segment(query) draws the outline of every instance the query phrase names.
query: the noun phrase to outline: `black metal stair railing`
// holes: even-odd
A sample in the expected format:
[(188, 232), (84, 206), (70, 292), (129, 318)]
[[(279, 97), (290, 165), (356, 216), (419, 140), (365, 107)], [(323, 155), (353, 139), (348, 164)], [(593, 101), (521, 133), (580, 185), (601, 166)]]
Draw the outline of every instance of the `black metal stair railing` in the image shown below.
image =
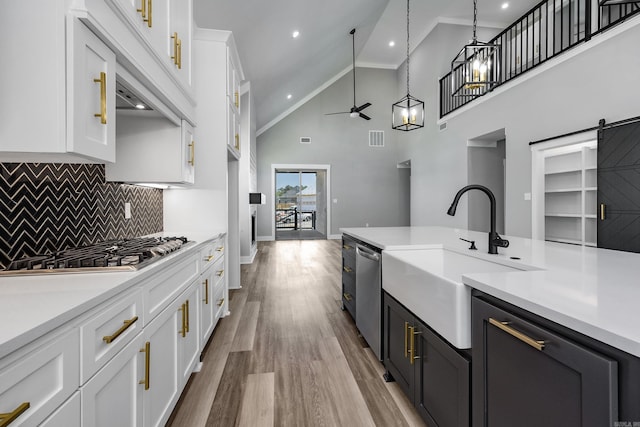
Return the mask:
[[(489, 41), (500, 46), (498, 57), (491, 72), (498, 82), (493, 89), (515, 78), (575, 46), (639, 13), (640, 9), (640, 1), (623, 3), (618, 0), (543, 0), (517, 21)], [(455, 69), (440, 79), (440, 117), (443, 117), (486, 93), (480, 92), (476, 94), (467, 92), (463, 95), (454, 95), (453, 83), (461, 70)]]

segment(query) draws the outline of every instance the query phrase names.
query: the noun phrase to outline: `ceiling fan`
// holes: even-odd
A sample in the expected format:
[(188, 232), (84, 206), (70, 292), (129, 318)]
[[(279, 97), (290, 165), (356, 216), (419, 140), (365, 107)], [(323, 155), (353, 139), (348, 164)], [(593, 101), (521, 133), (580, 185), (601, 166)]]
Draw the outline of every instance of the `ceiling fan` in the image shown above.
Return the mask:
[(360, 106), (356, 106), (356, 95), (355, 90), (356, 86), (355, 65), (355, 34), (356, 30), (355, 28), (350, 31), (350, 33), (352, 36), (352, 46), (353, 68), (352, 72), (353, 76), (353, 106), (350, 111), (330, 113), (326, 113), (325, 115), (348, 114), (353, 118), (360, 117), (366, 120), (370, 120), (371, 118), (363, 113), (361, 111), (368, 107), (372, 105), (372, 104), (368, 102), (363, 104)]

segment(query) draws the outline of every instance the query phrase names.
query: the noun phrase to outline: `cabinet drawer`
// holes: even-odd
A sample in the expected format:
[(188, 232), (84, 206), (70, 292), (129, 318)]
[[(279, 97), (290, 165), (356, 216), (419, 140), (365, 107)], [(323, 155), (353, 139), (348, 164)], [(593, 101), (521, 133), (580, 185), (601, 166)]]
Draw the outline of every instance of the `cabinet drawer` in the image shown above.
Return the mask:
[(220, 281), (216, 286), (213, 292), (214, 297), (212, 301), (214, 305), (214, 323), (220, 318), (222, 317), (225, 304), (225, 289), (223, 285), (223, 281)]
[(0, 413), (6, 414), (16, 412), (21, 412), (10, 426), (38, 425), (58, 408), (79, 386), (79, 334), (77, 329), (73, 329), (55, 340), (39, 348), (0, 371)]
[(151, 321), (181, 293), (198, 275), (198, 270), (199, 260), (197, 255), (193, 255), (182, 259), (170, 266), (166, 266), (162, 271), (143, 282), (143, 300), (145, 312), (144, 315), (144, 325), (146, 325)]
[(81, 427), (81, 399), (79, 390), (70, 398), (39, 426), (41, 427)]
[(217, 262), (224, 254), (224, 238), (220, 238), (212, 242), (206, 244), (200, 251), (200, 271), (203, 272), (207, 268)]
[(352, 279), (350, 275), (343, 274), (342, 281), (342, 299), (344, 307), (347, 309), (355, 321), (356, 294), (355, 278)]
[(214, 288), (224, 281), (225, 270), (224, 269), (224, 257), (219, 257), (215, 263), (212, 267), (212, 278), (213, 282), (212, 284)]
[(355, 259), (355, 250), (356, 246), (355, 242), (349, 239), (345, 238), (343, 238), (342, 245), (342, 256), (346, 258), (350, 258)]
[(81, 381), (82, 385), (115, 355), (121, 350), (141, 331), (143, 323), (143, 303), (142, 290), (138, 289), (132, 293), (129, 293), (112, 304), (101, 310), (81, 326), (80, 330), (82, 347), (81, 354), (82, 362)]

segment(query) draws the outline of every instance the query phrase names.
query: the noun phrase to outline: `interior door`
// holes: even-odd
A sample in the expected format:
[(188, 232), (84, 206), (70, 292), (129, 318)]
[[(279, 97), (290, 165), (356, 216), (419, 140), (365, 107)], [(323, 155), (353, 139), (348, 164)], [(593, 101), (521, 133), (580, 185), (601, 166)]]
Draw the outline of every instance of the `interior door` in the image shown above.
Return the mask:
[(598, 134), (598, 172), (597, 176), (598, 188), (598, 224), (597, 235), (598, 247), (634, 252), (640, 252), (640, 120), (632, 123), (602, 129)]

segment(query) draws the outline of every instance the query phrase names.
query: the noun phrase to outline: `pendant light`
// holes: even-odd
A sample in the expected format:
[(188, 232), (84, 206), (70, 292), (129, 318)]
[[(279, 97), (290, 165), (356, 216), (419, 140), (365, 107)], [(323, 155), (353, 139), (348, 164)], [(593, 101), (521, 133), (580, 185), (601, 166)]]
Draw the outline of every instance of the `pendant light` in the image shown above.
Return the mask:
[(408, 131), (424, 127), (424, 102), (410, 95), (409, 84), (410, 80), (409, 75), (410, 62), (409, 53), (409, 25), (410, 9), (409, 0), (407, 0), (407, 56), (406, 63), (407, 85), (407, 95), (397, 102), (392, 105), (392, 128), (397, 130)]
[(452, 88), (452, 96), (478, 96), (484, 94), (498, 84), (498, 68), (499, 45), (495, 44), (478, 41), (476, 33), (477, 27), (477, 0), (473, 0), (473, 38), (470, 43), (464, 46), (453, 60), (451, 64)]

